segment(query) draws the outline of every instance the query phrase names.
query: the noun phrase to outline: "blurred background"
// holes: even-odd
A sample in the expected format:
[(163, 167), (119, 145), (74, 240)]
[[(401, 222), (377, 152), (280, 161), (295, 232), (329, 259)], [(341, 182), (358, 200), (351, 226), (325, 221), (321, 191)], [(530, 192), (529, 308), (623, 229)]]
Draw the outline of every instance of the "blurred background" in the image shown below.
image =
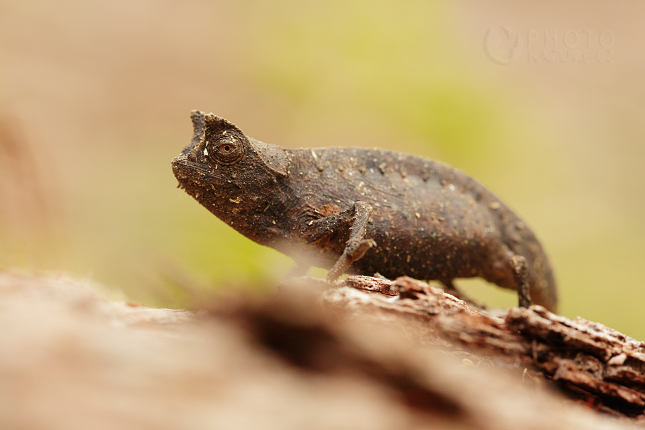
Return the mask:
[[(169, 162), (191, 139), (190, 111), (197, 108), (229, 119), (254, 138), (287, 147), (360, 146), (397, 150), (443, 161), (475, 177), (517, 211), (540, 236), (559, 279), (562, 314), (596, 320), (643, 341), (645, 335), (641, 311), (645, 298), (642, 265), (645, 254), (645, 52), (644, 2), (617, 3), (594, 1), (547, 2), (475, 1), (329, 1), (325, 3), (237, 1), (11, 1), (0, 0), (0, 268), (78, 277), (102, 283), (132, 301), (154, 306), (181, 307), (198, 290), (248, 288), (269, 290), (290, 271), (291, 259), (251, 242), (219, 221), (176, 187)], [(516, 303), (512, 294), (473, 280), (457, 282), (473, 295), (495, 305), (506, 306)]]

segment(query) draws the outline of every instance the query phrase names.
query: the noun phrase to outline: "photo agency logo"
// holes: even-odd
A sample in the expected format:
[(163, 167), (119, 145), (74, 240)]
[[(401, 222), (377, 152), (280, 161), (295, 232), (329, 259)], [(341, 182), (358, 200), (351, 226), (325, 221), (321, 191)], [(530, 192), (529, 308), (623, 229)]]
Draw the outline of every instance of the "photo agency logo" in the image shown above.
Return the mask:
[(483, 42), (485, 55), (495, 63), (502, 65), (519, 62), (536, 63), (613, 63), (615, 39), (613, 32), (606, 30), (558, 30), (550, 29), (538, 30), (532, 29), (520, 31), (510, 26), (496, 26), (488, 28), (484, 36)]

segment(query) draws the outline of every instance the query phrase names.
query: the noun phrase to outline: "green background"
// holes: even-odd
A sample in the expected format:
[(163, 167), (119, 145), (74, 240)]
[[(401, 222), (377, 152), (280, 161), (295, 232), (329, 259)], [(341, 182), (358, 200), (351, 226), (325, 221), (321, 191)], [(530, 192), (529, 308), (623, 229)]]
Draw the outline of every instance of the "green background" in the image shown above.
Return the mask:
[[(105, 285), (130, 300), (156, 306), (184, 306), (196, 292), (249, 288), (269, 290), (289, 272), (292, 261), (274, 251), (254, 244), (226, 226), (177, 188), (169, 162), (191, 138), (190, 110), (199, 109), (226, 117), (254, 138), (288, 147), (375, 146), (437, 159), (463, 170), (490, 188), (527, 221), (540, 237), (552, 261), (560, 285), (562, 314), (596, 320), (640, 339), (645, 339), (641, 309), (645, 299), (641, 270), (645, 252), (645, 172), (645, 96), (642, 16), (645, 3), (632, 1), (618, 5), (596, 1), (558, 3), (495, 1), (417, 2), (359, 1), (300, 2), (112, 1), (0, 2), (0, 267), (72, 276)], [(495, 305), (508, 306), (516, 302), (512, 294), (476, 281), (463, 281), (470, 293)]]

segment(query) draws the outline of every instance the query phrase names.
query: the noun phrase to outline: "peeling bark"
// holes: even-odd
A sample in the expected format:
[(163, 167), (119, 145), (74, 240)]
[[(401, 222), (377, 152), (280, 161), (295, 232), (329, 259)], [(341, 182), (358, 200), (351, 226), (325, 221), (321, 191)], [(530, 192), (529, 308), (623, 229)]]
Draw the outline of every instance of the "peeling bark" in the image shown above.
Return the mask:
[[(487, 360), (501, 367), (522, 367), (556, 385), (569, 397), (582, 400), (607, 413), (642, 418), (645, 411), (645, 344), (598, 323), (579, 318), (573, 320), (554, 314), (539, 306), (509, 309), (503, 318), (492, 316), (482, 309), (471, 307), (440, 289), (405, 276), (393, 281), (364, 277), (350, 277), (338, 284), (342, 287), (328, 291), (325, 298), (328, 303), (341, 306), (355, 315), (387, 318), (394, 316), (410, 327), (425, 342), (440, 346), (456, 354), (471, 353), (480, 360)], [(356, 289), (378, 294), (357, 294)], [(401, 298), (395, 301), (386, 299), (396, 294)]]
[(493, 316), (424, 283), (407, 278), (391, 281), (365, 277), (348, 278), (332, 289), (322, 279), (296, 278), (286, 283), (278, 295), (264, 299), (244, 295), (196, 299), (193, 312), (135, 306), (108, 299), (91, 286), (65, 278), (45, 278), (0, 274), (0, 428), (67, 429), (105, 428), (154, 429), (224, 428), (385, 430), (389, 429), (558, 430), (562, 429), (621, 430), (643, 422), (642, 344), (595, 323), (558, 317), (539, 308), (509, 310), (504, 317)]

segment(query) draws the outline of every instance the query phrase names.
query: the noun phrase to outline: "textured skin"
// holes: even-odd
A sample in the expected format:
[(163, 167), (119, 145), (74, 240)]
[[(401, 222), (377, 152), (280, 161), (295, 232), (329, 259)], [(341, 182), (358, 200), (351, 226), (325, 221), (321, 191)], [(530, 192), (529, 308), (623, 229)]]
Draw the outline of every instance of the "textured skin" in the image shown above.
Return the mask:
[(287, 149), (250, 139), (230, 122), (214, 115), (194, 111), (192, 116), (195, 129), (193, 140), (172, 163), (174, 173), (183, 189), (219, 218), (255, 242), (274, 248), (290, 256), (303, 268), (312, 265), (328, 269), (337, 264), (330, 273), (332, 280), (344, 272), (369, 275), (377, 273), (391, 279), (404, 275), (427, 280), (436, 279), (451, 287), (453, 278), (481, 277), (504, 288), (521, 290), (521, 279), (527, 279), (531, 297), (534, 302), (554, 311), (557, 301), (556, 284), (548, 259), (535, 235), (521, 219), (492, 193), (475, 180), (458, 170), (438, 162), (399, 153), (374, 149), (349, 148)]

